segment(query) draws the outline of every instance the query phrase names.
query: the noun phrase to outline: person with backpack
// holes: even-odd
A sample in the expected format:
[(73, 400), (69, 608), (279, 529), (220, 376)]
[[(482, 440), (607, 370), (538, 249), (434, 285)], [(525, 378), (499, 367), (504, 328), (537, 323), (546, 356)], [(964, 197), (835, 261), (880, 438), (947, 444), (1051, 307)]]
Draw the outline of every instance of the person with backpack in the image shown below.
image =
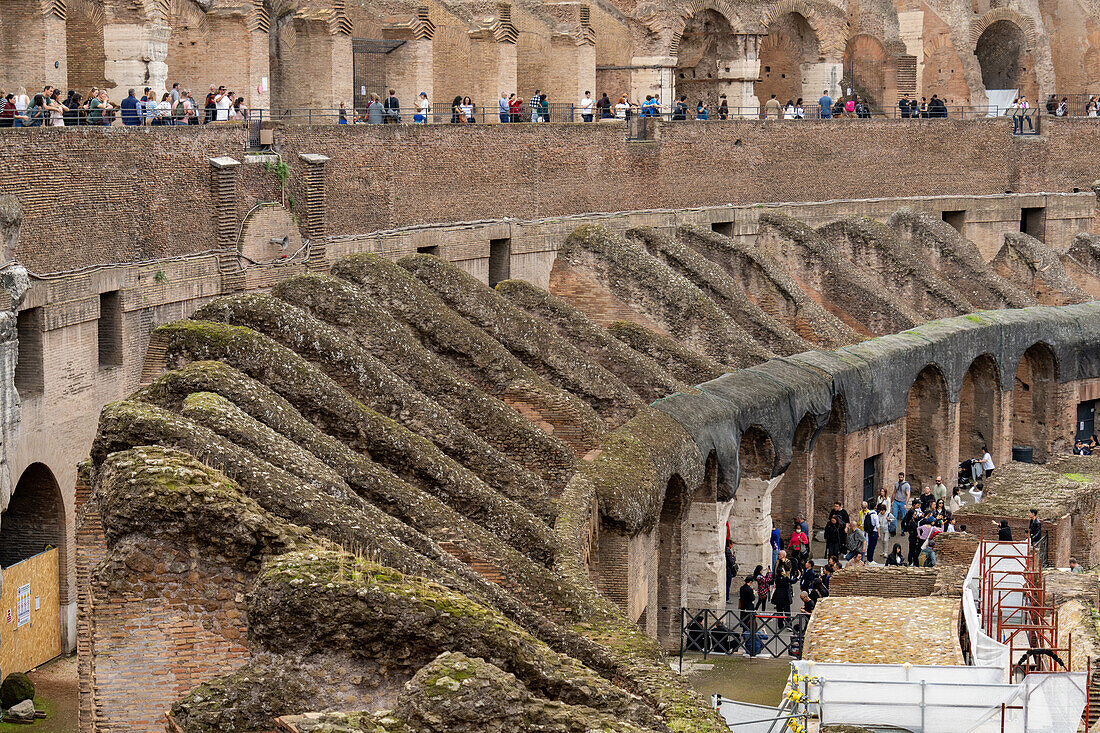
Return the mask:
[(396, 94), (396, 90), (392, 88), (388, 89), (389, 95), (383, 103), (384, 113), (385, 115), (384, 120), (386, 124), (395, 124), (401, 122), (400, 109), (400, 104)]
[(796, 567), (801, 567), (802, 564), (809, 555), (809, 540), (807, 536), (803, 531), (800, 523), (796, 521), (788, 545), (789, 554)]
[(864, 517), (862, 529), (867, 538), (866, 562), (873, 562), (874, 558), (874, 552), (877, 546), (879, 538), (879, 515), (877, 511), (869, 511)]
[(919, 499), (914, 498), (911, 503), (911, 506), (905, 515), (902, 522), (902, 529), (908, 536), (908, 544), (907, 561), (909, 565), (916, 565), (921, 547), (921, 541), (918, 534), (919, 524), (922, 517), (922, 513)]
[(682, 95), (675, 104), (671, 120), (674, 121), (685, 121), (687, 118), (688, 105), (687, 104), (687, 95)]
[[(789, 615), (792, 601), (793, 583), (791, 579), (787, 574), (786, 569), (781, 567), (774, 578), (774, 590), (772, 596), (772, 602), (775, 607), (776, 613), (781, 615), (785, 614)], [(780, 619), (778, 623), (778, 628), (784, 628), (787, 624), (787, 619)]]
[(854, 523), (850, 523), (848, 527), (847, 544), (847, 552), (844, 560), (849, 561), (858, 554), (862, 555), (864, 544), (866, 540), (866, 535), (858, 525)]

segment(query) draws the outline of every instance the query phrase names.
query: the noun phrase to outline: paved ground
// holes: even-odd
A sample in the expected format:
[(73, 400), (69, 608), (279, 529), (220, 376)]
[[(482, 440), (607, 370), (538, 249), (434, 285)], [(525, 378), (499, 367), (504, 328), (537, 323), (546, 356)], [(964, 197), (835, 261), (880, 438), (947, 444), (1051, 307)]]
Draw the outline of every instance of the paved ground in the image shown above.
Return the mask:
[(19, 725), (0, 722), (0, 733), (75, 733), (77, 726), (77, 668), (75, 655), (56, 659), (29, 673), (36, 686), (35, 704), (37, 709), (46, 711), (48, 715), (47, 719), (37, 721), (32, 725)]
[[(778, 704), (790, 672), (790, 659), (757, 658), (753, 659), (737, 655), (727, 656), (710, 656), (704, 661), (701, 654), (684, 654), (684, 680), (702, 694), (708, 696), (718, 693), (729, 699), (757, 704), (774, 706)], [(678, 668), (677, 660), (673, 659), (674, 669)]]

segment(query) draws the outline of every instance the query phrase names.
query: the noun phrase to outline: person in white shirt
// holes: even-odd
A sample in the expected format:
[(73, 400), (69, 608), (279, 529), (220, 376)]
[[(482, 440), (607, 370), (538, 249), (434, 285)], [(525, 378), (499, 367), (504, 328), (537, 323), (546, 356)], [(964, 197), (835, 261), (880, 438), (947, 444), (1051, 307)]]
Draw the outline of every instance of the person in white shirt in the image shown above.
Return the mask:
[(22, 118), (26, 116), (26, 111), (30, 103), (30, 99), (26, 93), (25, 87), (19, 87), (16, 95), (12, 100), (16, 108), (14, 126), (18, 127), (22, 127)]
[(216, 109), (216, 114), (215, 119), (218, 121), (229, 121), (229, 111), (232, 105), (232, 93), (227, 93), (225, 86), (220, 86), (217, 91), (214, 98)]
[(623, 95), (615, 106), (615, 117), (618, 119), (625, 119), (629, 110), (631, 109), (631, 105), (629, 104), (625, 95)]
[(991, 476), (995, 467), (987, 448), (983, 447), (983, 456), (979, 459), (974, 459), (980, 462), (986, 478)]
[(595, 101), (591, 96), (590, 91), (585, 91), (584, 96), (580, 101), (581, 115), (583, 122), (592, 122), (593, 118), (593, 112)]
[(418, 99), (418, 111), (414, 116), (414, 122), (423, 124), (428, 122), (431, 106), (426, 92), (421, 92)]

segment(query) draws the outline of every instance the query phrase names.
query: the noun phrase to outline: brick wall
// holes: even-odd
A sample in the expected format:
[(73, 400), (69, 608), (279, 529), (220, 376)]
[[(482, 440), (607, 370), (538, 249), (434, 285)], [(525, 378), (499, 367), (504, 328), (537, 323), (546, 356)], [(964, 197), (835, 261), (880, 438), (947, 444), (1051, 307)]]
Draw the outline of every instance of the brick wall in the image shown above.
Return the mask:
[(935, 568), (852, 567), (840, 570), (833, 575), (829, 588), (831, 596), (869, 596), (887, 598), (908, 598), (932, 596), (938, 574)]
[[(580, 212), (893, 196), (1084, 190), (1100, 175), (1100, 161), (1090, 154), (1094, 125), (1084, 121), (1048, 120), (1046, 137), (1025, 143), (1011, 138), (1007, 120), (931, 121), (903, 125), (893, 121), (806, 121), (797, 125), (750, 121), (725, 124), (684, 123), (659, 127), (656, 142), (626, 143), (624, 127), (619, 124), (418, 126), (292, 126), (276, 132), (277, 147), (292, 169), (290, 195), (303, 202), (304, 166), (297, 153), (327, 154), (327, 196), (342, 203), (329, 209), (327, 227), (336, 236), (422, 223), (503, 217), (532, 218)], [(0, 135), (0, 192), (17, 194), (27, 214), (17, 257), (39, 272), (69, 269), (92, 263), (140, 259), (207, 249), (214, 239), (209, 158), (219, 155), (243, 156), (244, 130), (225, 128), (62, 129)], [(245, 166), (241, 174), (241, 207), (272, 196), (271, 179), (255, 166)], [(25, 173), (48, 163), (48, 174), (29, 179)]]

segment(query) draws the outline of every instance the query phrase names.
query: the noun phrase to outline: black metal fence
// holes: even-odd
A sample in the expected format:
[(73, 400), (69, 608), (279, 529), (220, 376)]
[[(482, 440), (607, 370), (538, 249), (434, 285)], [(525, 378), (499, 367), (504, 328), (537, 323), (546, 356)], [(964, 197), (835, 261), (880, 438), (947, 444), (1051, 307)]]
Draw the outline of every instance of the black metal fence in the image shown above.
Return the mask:
[(681, 657), (684, 652), (700, 652), (704, 655), (744, 653), (751, 657), (763, 655), (774, 657), (788, 656), (801, 659), (806, 628), (810, 618), (809, 614), (746, 612), (731, 610), (717, 612), (705, 609), (698, 610), (681, 608)]

